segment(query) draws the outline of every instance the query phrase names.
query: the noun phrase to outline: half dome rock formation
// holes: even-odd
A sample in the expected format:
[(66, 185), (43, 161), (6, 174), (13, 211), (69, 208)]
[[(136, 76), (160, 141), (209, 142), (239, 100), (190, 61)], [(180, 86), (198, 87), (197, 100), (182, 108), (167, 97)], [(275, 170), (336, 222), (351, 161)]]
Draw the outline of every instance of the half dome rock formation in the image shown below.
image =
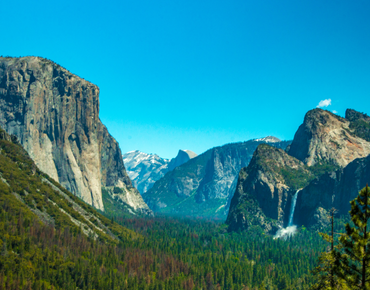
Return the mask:
[[(308, 112), (305, 117), (302, 125), (298, 128), (293, 141), (290, 147), (289, 154), (302, 161), (309, 166), (312, 166), (319, 162), (327, 163), (343, 167), (355, 159), (365, 157), (370, 154), (370, 143), (356, 134), (351, 125), (355, 119), (357, 120), (365, 115), (352, 110), (350, 114), (352, 122), (346, 118), (340, 117), (328, 111), (320, 109), (315, 109)], [(353, 112), (357, 112), (357, 118), (355, 115)]]
[(10, 134), (16, 135), (23, 146), (39, 168), (65, 187), (88, 203), (103, 211), (102, 188), (106, 188), (111, 193), (115, 187), (121, 189), (120, 200), (140, 212), (151, 212), (138, 191), (133, 187), (129, 178), (126, 173), (118, 144), (99, 119), (99, 87), (75, 75), (58, 65), (46, 59), (35, 57), (26, 57), (18, 58), (0, 57), (0, 125)]
[(197, 154), (189, 150), (182, 150), (180, 149), (176, 157), (172, 159), (171, 160), (168, 166), (168, 170), (171, 171), (175, 168), (185, 163), (191, 159), (197, 156)]

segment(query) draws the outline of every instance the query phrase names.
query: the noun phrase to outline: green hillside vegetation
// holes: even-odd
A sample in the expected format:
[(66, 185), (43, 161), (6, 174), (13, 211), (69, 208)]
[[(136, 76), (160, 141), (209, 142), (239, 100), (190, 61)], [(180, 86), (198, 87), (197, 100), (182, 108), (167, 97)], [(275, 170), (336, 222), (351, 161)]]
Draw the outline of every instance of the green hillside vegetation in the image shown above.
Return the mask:
[[(138, 213), (129, 205), (125, 203), (120, 199), (112, 197), (107, 190), (103, 188), (102, 191), (102, 198), (104, 206), (104, 214), (102, 211), (102, 214), (107, 215), (114, 218), (118, 217), (133, 218), (133, 217), (138, 215)], [(116, 187), (113, 189), (117, 192), (114, 193), (121, 193), (123, 189)]]
[(347, 109), (346, 112), (346, 117), (350, 122), (350, 128), (353, 132), (354, 134), (363, 139), (367, 141), (370, 141), (370, 118), (367, 114), (358, 112), (351, 109)]

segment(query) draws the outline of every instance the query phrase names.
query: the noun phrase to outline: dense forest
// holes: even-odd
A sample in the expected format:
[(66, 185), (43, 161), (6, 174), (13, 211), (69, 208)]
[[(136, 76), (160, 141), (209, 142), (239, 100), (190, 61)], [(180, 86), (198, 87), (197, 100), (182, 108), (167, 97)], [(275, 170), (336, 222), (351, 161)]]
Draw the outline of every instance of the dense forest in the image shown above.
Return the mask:
[(318, 256), (326, 245), (317, 233), (312, 233), (302, 228), (297, 235), (286, 240), (274, 239), (261, 233), (227, 233), (223, 224), (208, 221), (182, 220), (165, 218), (145, 219), (123, 219), (117, 221), (139, 233), (145, 238), (122, 241), (117, 245), (95, 240), (79, 231), (67, 227), (56, 229), (52, 226), (42, 225), (39, 221), (24, 219), (21, 212), (13, 212), (6, 202), (1, 207), (0, 233), (2, 238), (0, 262), (0, 289), (221, 289), (306, 289), (312, 281), (309, 271), (316, 265)]
[[(285, 239), (275, 239), (256, 228), (248, 232), (229, 233), (224, 223), (202, 219), (178, 219), (158, 216), (154, 218), (131, 218), (126, 215), (112, 215), (112, 211), (108, 211), (104, 216), (60, 186), (39, 170), (16, 140), (0, 129), (0, 289), (154, 289), (190, 289), (309, 289), (316, 279), (310, 272), (315, 268), (321, 252), (327, 249), (328, 243), (319, 236), (318, 232), (299, 227), (296, 236)], [(343, 222), (337, 218), (334, 231), (344, 232)]]

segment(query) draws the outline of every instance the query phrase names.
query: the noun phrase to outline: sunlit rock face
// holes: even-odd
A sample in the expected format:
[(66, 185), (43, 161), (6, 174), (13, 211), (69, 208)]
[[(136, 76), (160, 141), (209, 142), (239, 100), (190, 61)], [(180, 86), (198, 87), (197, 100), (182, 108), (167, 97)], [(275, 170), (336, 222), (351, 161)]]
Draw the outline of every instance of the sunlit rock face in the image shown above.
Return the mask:
[(370, 154), (370, 143), (356, 134), (351, 125), (350, 118), (352, 121), (356, 118), (352, 110), (346, 110), (353, 113), (347, 113), (347, 118), (340, 117), (328, 111), (320, 109), (315, 109), (308, 112), (305, 117), (303, 123), (296, 132), (294, 139), (290, 147), (289, 154), (302, 161), (309, 166), (312, 166), (319, 162), (324, 162), (337, 165), (343, 167), (355, 159), (365, 157)]
[(8, 133), (16, 135), (23, 146), (40, 169), (88, 203), (99, 209), (104, 210), (102, 199), (102, 187), (112, 188), (120, 187), (124, 193), (120, 198), (135, 209), (147, 211), (148, 208), (138, 191), (133, 187), (129, 178), (126, 173), (118, 144), (99, 119), (99, 87), (71, 73), (60, 66), (48, 60), (37, 57), (24, 57), (22, 58), (0, 58), (0, 124)]

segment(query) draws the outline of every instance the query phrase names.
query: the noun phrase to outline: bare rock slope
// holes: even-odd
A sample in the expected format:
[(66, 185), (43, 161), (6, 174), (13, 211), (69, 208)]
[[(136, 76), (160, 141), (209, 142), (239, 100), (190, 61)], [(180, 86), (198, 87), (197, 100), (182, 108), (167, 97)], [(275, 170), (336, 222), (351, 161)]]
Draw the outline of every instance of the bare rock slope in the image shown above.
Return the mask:
[(16, 135), (23, 146), (39, 168), (65, 187), (88, 203), (103, 211), (102, 188), (106, 188), (112, 195), (114, 186), (120, 188), (119, 199), (140, 212), (150, 212), (138, 191), (133, 187), (129, 178), (126, 173), (118, 144), (99, 119), (99, 87), (75, 75), (58, 65), (48, 60), (37, 57), (24, 57), (20, 58), (0, 58), (0, 124), (8, 133)]
[(315, 109), (308, 112), (305, 117), (303, 124), (298, 129), (290, 148), (289, 154), (302, 161), (309, 166), (313, 166), (320, 161), (337, 165), (343, 167), (355, 159), (365, 157), (370, 154), (370, 143), (357, 135), (352, 128), (350, 119), (340, 117), (328, 111), (320, 109)]

